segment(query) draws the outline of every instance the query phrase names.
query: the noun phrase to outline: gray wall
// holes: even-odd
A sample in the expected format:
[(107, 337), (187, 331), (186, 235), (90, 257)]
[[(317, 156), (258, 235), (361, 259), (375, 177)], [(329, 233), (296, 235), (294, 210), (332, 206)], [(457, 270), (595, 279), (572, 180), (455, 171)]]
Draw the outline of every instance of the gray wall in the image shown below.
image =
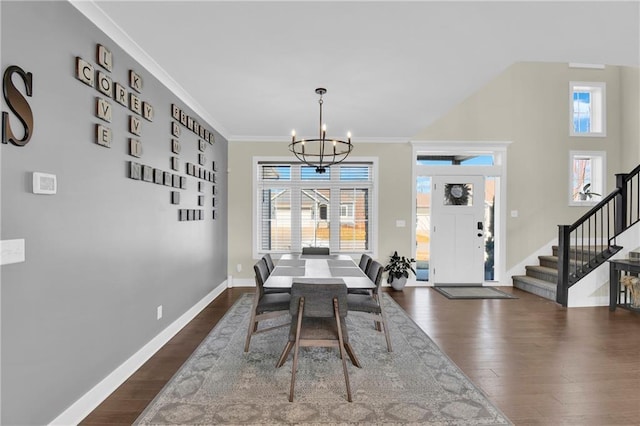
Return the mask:
[[(218, 220), (211, 220), (211, 184), (207, 185), (204, 221), (178, 222), (177, 206), (170, 204), (170, 188), (127, 178), (127, 162), (133, 160), (170, 172), (170, 104), (175, 103), (211, 130), (215, 131), (67, 2), (1, 2), (2, 70), (13, 64), (33, 73), (33, 97), (28, 99), (34, 114), (35, 128), (32, 140), (25, 146), (1, 145), (1, 239), (26, 239), (26, 262), (1, 266), (1, 424), (44, 424), (51, 421), (191, 307), (227, 279), (227, 142), (217, 133), (215, 145), (206, 147), (207, 164), (217, 161)], [(95, 105), (98, 92), (75, 78), (75, 56), (96, 64), (96, 46), (99, 42), (111, 50), (114, 60), (113, 79), (128, 88), (128, 72), (131, 68), (144, 78), (144, 86), (140, 98), (152, 104), (155, 112), (153, 123), (142, 119), (143, 156), (138, 160), (128, 155), (128, 110), (113, 102), (113, 147), (108, 149), (95, 144)], [(30, 178), (35, 171), (58, 175), (58, 195), (32, 195)], [(182, 127), (180, 163), (180, 174), (186, 177), (185, 162), (197, 163), (197, 136)], [(187, 190), (181, 190), (181, 208), (197, 208), (197, 180), (189, 175)], [(163, 304), (164, 317), (156, 321), (156, 307)], [(3, 99), (2, 111), (10, 111)], [(24, 91), (22, 83), (16, 79), (19, 90)]]

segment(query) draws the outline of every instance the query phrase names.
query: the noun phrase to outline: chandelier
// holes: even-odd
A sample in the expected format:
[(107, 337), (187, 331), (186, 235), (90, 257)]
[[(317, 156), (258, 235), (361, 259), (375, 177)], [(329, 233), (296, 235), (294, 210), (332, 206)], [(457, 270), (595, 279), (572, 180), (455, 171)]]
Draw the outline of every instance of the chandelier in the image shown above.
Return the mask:
[(322, 119), (323, 101), (322, 96), (328, 91), (324, 88), (318, 88), (314, 91), (320, 96), (319, 101), (320, 116), (319, 123), (320, 123), (319, 136), (317, 139), (304, 139), (296, 140), (296, 134), (294, 129), (292, 132), (292, 141), (289, 145), (289, 150), (303, 163), (315, 168), (316, 173), (325, 173), (327, 167), (343, 162), (351, 152), (353, 148), (351, 141), (351, 132), (347, 133), (347, 141), (326, 138), (326, 124), (323, 123)]

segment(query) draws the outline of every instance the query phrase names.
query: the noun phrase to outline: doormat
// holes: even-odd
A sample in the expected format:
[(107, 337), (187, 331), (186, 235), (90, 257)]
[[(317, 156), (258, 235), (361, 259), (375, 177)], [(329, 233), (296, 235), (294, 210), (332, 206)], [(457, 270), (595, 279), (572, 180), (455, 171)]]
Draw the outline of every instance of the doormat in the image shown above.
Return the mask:
[(466, 286), (445, 286), (443, 287), (432, 287), (437, 291), (449, 299), (517, 299), (517, 297), (499, 290), (494, 287)]

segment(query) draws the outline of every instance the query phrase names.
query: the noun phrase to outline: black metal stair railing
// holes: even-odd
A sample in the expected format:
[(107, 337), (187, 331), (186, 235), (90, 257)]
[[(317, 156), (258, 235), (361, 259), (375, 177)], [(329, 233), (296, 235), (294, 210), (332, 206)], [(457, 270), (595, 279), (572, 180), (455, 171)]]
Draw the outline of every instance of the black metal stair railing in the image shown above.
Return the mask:
[(574, 223), (570, 225), (559, 225), (558, 252), (558, 279), (556, 297), (556, 301), (563, 306), (567, 306), (569, 288), (598, 267), (622, 248), (616, 244), (616, 237), (640, 220), (640, 164), (630, 174), (616, 174), (616, 189)]

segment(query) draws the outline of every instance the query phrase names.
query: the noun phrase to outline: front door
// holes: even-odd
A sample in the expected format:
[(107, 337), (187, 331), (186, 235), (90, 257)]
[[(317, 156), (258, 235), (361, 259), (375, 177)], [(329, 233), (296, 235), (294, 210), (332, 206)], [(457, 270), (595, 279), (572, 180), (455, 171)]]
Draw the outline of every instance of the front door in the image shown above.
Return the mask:
[(431, 279), (434, 285), (482, 285), (484, 278), (484, 176), (434, 176), (432, 180), (431, 221), (431, 243), (430, 251), (431, 265), (430, 269)]

